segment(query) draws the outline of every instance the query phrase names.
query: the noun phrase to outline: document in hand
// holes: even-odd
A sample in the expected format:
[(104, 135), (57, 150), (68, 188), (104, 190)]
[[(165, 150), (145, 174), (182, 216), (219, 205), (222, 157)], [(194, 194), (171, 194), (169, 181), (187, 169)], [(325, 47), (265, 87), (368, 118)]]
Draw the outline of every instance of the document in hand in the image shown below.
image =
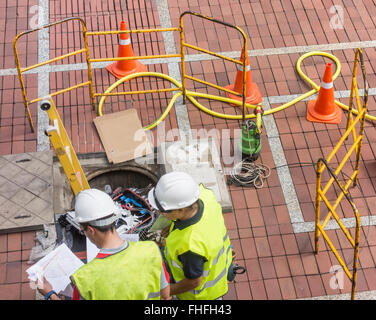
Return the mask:
[(28, 274), (29, 279), (33, 281), (42, 281), (43, 277), (51, 284), (55, 292), (59, 293), (65, 289), (70, 283), (70, 276), (84, 264), (80, 259), (76, 257), (72, 251), (63, 243), (35, 264), (26, 270)]

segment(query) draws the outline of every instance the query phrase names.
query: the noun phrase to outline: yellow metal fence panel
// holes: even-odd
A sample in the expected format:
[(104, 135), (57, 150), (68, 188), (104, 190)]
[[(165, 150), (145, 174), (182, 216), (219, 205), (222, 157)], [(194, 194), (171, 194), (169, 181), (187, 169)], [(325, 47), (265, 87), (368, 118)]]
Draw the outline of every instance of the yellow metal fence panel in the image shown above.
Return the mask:
[[(366, 76), (363, 57), (361, 49), (358, 49), (355, 56), (349, 108), (346, 131), (330, 154), (326, 159), (319, 159), (317, 165), (316, 198), (315, 240), (315, 253), (318, 254), (319, 250), (319, 237), (322, 235), (352, 283), (351, 299), (355, 299), (355, 294), (357, 270), (359, 251), (360, 221), (358, 209), (347, 192), (352, 182), (355, 187), (358, 175), (361, 149), (364, 133), (364, 123), (367, 111), (368, 91), (368, 84)], [(332, 216), (334, 218), (344, 233), (354, 249), (352, 275), (348, 268), (324, 230), (327, 223)], [(355, 241), (351, 236), (350, 232), (346, 229), (335, 210), (344, 196), (350, 204), (353, 211), (356, 223), (355, 234)], [(354, 142), (341, 161), (336, 170), (329, 167), (329, 163), (352, 132)], [(341, 171), (346, 163), (355, 151), (356, 157), (355, 168), (352, 173), (344, 187), (338, 179), (338, 175)], [(364, 84), (364, 93), (363, 106), (361, 103), (356, 79), (358, 62), (360, 59)], [(333, 206), (327, 198), (326, 194), (334, 181), (341, 190), (340, 194), (335, 201)], [(320, 223), (320, 204), (322, 200), (330, 211), (321, 225)], [(325, 186), (321, 189), (321, 181), (322, 175), (325, 169), (327, 169), (331, 177)], [(352, 111), (352, 106), (354, 99), (354, 94), (357, 105), (358, 116), (353, 120)], [(359, 131), (356, 135), (355, 127), (358, 122), (360, 125)]]

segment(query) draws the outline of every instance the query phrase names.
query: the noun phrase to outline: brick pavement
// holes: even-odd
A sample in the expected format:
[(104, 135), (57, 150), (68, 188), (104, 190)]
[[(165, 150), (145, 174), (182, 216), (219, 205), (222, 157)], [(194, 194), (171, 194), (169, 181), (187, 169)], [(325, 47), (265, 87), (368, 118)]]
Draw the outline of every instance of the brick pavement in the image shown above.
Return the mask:
[[(335, 91), (345, 94), (350, 88), (355, 43), (362, 42), (365, 47), (364, 52), (368, 79), (371, 90), (376, 87), (375, 19), (376, 7), (371, 0), (336, 1), (345, 14), (343, 28), (332, 29), (330, 24), (333, 19), (332, 2), (304, 0), (268, 1), (225, 1), (221, 0), (197, 1), (158, 0), (167, 3), (172, 26), (178, 26), (180, 14), (188, 9), (240, 26), (248, 36), (253, 81), (257, 83), (264, 98), (284, 97), (288, 102), (289, 96), (303, 93), (311, 89), (299, 77), (295, 69), (296, 60), (305, 52), (316, 46), (335, 55), (341, 63), (341, 73), (334, 83)], [(343, 289), (332, 289), (330, 268), (338, 263), (321, 237), (319, 255), (313, 253), (313, 231), (295, 233), (281, 185), (268, 138), (263, 134), (260, 161), (272, 167), (271, 175), (262, 189), (241, 188), (231, 185), (229, 189), (235, 212), (223, 214), (232, 243), (237, 253), (237, 262), (247, 267), (247, 273), (237, 276), (237, 281), (229, 285), (229, 291), (224, 299), (301, 299), (342, 294), (351, 292), (351, 282), (345, 277)], [(345, 126), (345, 113), (339, 126), (311, 123), (306, 120), (306, 100), (271, 116), (275, 123), (299, 204), (305, 222), (314, 222), (315, 176), (313, 163), (320, 157), (328, 155), (343, 133)], [(5, 1), (0, 3), (0, 24), (6, 26), (0, 33), (0, 72), (0, 155), (37, 151), (37, 135), (31, 132), (26, 119), (13, 58), (12, 41), (16, 34), (29, 28), (34, 15), (31, 6), (38, 4), (36, 0)], [(115, 29), (123, 18), (131, 29), (158, 28), (161, 24), (156, 2), (147, 0), (133, 1), (121, 1), (96, 2), (92, 6), (81, 0), (71, 7), (63, 1), (49, 1), (49, 18), (53, 21), (74, 15), (83, 17), (90, 31)], [(35, 295), (29, 288), (24, 271), (28, 254), (33, 244), (33, 232), (0, 235), (0, 299), (34, 299)], [(91, 111), (89, 95), (85, 88), (57, 97), (56, 102), (76, 151), (80, 153), (104, 151), (92, 122), (97, 113)], [(367, 121), (358, 186), (350, 192), (363, 217), (372, 216), (376, 207), (376, 182), (375, 178), (376, 134), (374, 124)], [(187, 42), (218, 52), (240, 52), (242, 44), (235, 31), (187, 16), (185, 22)], [(143, 125), (149, 124), (162, 113), (172, 94), (151, 94), (146, 96), (112, 98), (106, 103), (104, 112), (112, 112), (133, 106), (139, 109)], [(361, 235), (357, 292), (376, 290), (375, 264), (376, 258), (375, 225), (362, 226)], [(202, 59), (186, 64), (187, 74), (224, 86), (235, 81), (236, 70), (233, 64), (215, 59)], [(191, 129), (231, 129), (231, 139), (241, 122), (211, 117), (188, 102), (187, 107)], [(82, 43), (73, 24), (66, 29), (58, 29), (50, 34), (50, 57), (78, 49)], [(166, 51), (162, 36), (158, 35), (133, 35), (132, 42), (136, 54), (162, 54)], [(50, 89), (57, 90), (87, 78), (85, 70), (50, 73)], [(23, 65), (35, 63), (38, 59), (38, 38), (33, 36), (20, 43), (20, 58)], [(102, 57), (116, 53), (116, 36), (88, 43), (93, 56)], [(327, 60), (316, 56), (306, 60), (303, 69), (310, 78), (319, 84)], [(335, 245), (351, 267), (351, 246), (338, 229), (327, 231)], [(103, 69), (94, 69), (95, 90), (105, 90), (115, 79)], [(240, 114), (238, 109), (218, 102), (198, 99), (202, 104), (216, 111), (228, 114)], [(36, 98), (38, 86), (37, 73), (25, 75), (29, 98)], [(154, 79), (132, 82), (133, 88), (164, 87), (167, 83)], [(218, 93), (214, 89), (187, 80), (187, 88), (201, 92)], [(166, 119), (166, 130), (178, 127), (174, 108)], [(149, 71), (168, 73), (168, 64), (147, 65)], [(352, 214), (350, 208), (343, 203), (340, 211), (341, 217), (350, 218)], [(369, 96), (369, 113), (375, 114), (375, 93)], [(37, 122), (37, 107), (35, 103), (29, 107), (35, 124)], [(72, 64), (84, 62), (83, 57), (63, 62)], [(179, 53), (179, 36), (176, 32), (174, 39)], [(274, 54), (272, 48), (282, 49), (281, 54)], [(271, 109), (281, 104), (271, 102)], [(340, 98), (341, 102), (348, 103), (348, 98)], [(198, 53), (187, 49), (189, 55)]]

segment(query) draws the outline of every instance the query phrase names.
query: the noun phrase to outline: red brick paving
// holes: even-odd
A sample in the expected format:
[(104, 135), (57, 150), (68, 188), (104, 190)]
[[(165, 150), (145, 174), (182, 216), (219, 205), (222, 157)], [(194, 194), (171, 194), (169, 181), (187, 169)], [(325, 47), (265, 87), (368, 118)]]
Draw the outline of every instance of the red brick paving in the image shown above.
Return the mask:
[[(274, 168), (263, 189), (229, 187), (235, 212), (224, 214), (225, 222), (237, 256), (236, 261), (247, 267), (247, 273), (238, 276), (236, 282), (229, 285), (229, 291), (224, 299), (294, 299), (348, 293), (351, 289), (350, 281), (346, 278), (344, 290), (330, 288), (332, 276), (329, 272), (331, 266), (338, 263), (321, 236), (319, 255), (313, 254), (313, 232), (294, 234), (276, 170)], [(327, 2), (321, 1), (273, 1), (251, 2), (197, 1), (168, 0), (172, 26), (178, 26), (180, 13), (186, 10), (196, 11), (240, 26), (247, 33), (249, 50), (373, 40), (376, 34), (376, 27), (373, 18), (376, 8), (372, 2), (338, 2), (344, 8), (345, 18), (344, 30), (328, 28), (331, 16)], [(340, 126), (335, 126), (306, 122), (306, 102), (299, 102), (295, 106), (273, 114), (305, 222), (312, 222), (314, 218), (316, 177), (312, 162), (330, 153), (344, 131), (346, 118), (344, 113)], [(89, 30), (113, 30), (123, 18), (132, 29), (160, 27), (160, 23), (154, 3), (146, 0), (137, 2), (128, 0), (118, 4), (98, 2), (99, 7), (90, 7), (81, 1), (71, 7), (62, 2), (60, 7), (54, 4), (50, 6), (51, 21), (74, 15), (83, 16)], [(0, 155), (36, 151), (36, 134), (31, 132), (26, 118), (17, 76), (2, 76), (0, 84)], [(35, 292), (30, 289), (25, 274), (26, 262), (34, 243), (34, 231), (0, 236), (0, 299), (35, 299)], [(264, 97), (304, 93), (310, 89), (296, 74), (295, 64), (301, 53), (252, 57), (250, 59), (253, 81), (257, 83)], [(57, 106), (78, 153), (104, 151), (92, 122), (96, 114), (92, 112), (87, 89), (57, 97)], [(358, 188), (350, 190), (361, 216), (367, 216), (376, 209), (375, 173), (376, 137), (373, 124), (367, 122), (366, 126)], [(11, 42), (16, 34), (29, 28), (31, 2), (19, 1), (15, 3), (7, 1), (0, 3), (0, 21), (6, 26), (0, 34), (0, 41), (4, 49), (0, 62), (0, 69), (15, 68)], [(188, 16), (185, 20), (186, 41), (216, 51), (239, 51), (242, 45), (236, 33)], [(362, 227), (357, 291), (375, 290), (375, 269), (376, 255), (375, 226)], [(222, 85), (233, 83), (236, 73), (233, 65), (217, 60), (187, 63), (187, 74)], [(164, 109), (171, 96), (157, 94), (147, 97), (136, 97), (133, 103), (139, 107), (144, 126), (155, 120)], [(239, 128), (239, 122), (210, 117), (188, 103), (189, 116), (192, 128)], [(332, 51), (342, 63), (341, 74), (334, 83), (335, 90), (350, 90), (354, 49)], [(165, 53), (162, 38), (160, 34), (154, 37), (133, 37), (134, 50), (143, 54)], [(84, 70), (50, 76), (51, 90), (61, 89), (87, 78)], [(30, 37), (27, 42), (19, 42), (20, 56), (23, 65), (37, 62), (37, 38)], [(306, 59), (302, 70), (318, 84), (326, 64), (322, 58)], [(347, 261), (351, 261), (351, 246), (340, 230), (327, 231), (333, 242)], [(364, 50), (368, 79), (371, 88), (376, 87), (376, 55), (373, 47)], [(105, 90), (114, 80), (106, 71), (95, 69), (94, 74), (95, 91)], [(116, 39), (112, 38), (113, 46), (101, 40), (95, 45), (88, 43), (96, 55), (114, 54)], [(51, 56), (62, 53), (60, 41), (67, 47), (68, 39), (51, 33)], [(263, 135), (261, 161), (275, 167), (267, 138)], [(37, 93), (36, 75), (27, 75), (26, 79), (28, 96), (33, 99)], [(217, 102), (206, 102), (210, 107), (225, 113), (239, 114), (239, 110)], [(166, 129), (177, 127), (175, 115), (173, 110), (166, 119)], [(147, 69), (167, 73), (167, 65), (149, 65)], [(347, 204), (341, 204), (341, 216), (352, 217), (351, 212)], [(125, 102), (132, 103), (129, 97), (114, 101), (113, 105), (126, 108)], [(189, 88), (205, 92), (204, 86), (188, 81)], [(69, 39), (69, 49), (77, 44), (78, 38), (72, 33)], [(37, 105), (29, 105), (35, 125), (36, 123)], [(370, 114), (375, 111), (375, 99), (370, 95), (369, 104)], [(163, 87), (152, 81), (143, 85)], [(179, 35), (175, 33), (176, 44), (179, 44)], [(98, 13), (100, 24), (93, 18)], [(143, 86), (139, 80), (134, 86)]]

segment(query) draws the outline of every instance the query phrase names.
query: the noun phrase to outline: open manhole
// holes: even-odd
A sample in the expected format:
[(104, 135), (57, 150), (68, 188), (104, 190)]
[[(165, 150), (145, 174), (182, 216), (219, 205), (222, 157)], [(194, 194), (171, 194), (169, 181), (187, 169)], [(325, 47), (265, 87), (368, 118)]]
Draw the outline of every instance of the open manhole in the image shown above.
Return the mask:
[[(146, 163), (142, 164), (138, 161), (133, 160), (117, 164), (112, 164), (108, 162), (105, 153), (91, 153), (87, 154), (78, 154), (79, 161), (91, 188), (96, 188), (104, 191), (106, 185), (110, 185), (113, 190), (118, 187), (127, 188), (145, 188), (150, 184), (155, 185), (159, 178), (164, 172), (164, 166), (156, 163), (158, 161), (147, 161), (152, 163), (150, 164)], [(54, 199), (53, 204), (55, 214), (61, 214), (71, 210), (74, 205), (74, 195), (69, 184), (68, 180), (58, 159), (54, 157), (53, 174), (54, 187), (53, 190)]]
[[(82, 168), (91, 188), (95, 188), (103, 191), (112, 192), (118, 188), (122, 190), (129, 189), (134, 189), (140, 196), (145, 196), (148, 190), (156, 184), (159, 178), (164, 172), (164, 167), (155, 163), (149, 164), (141, 164), (133, 160), (114, 165), (108, 162), (105, 153), (97, 153), (93, 154), (82, 154), (78, 156)], [(59, 218), (67, 212), (74, 210), (74, 195), (61, 165), (57, 158), (54, 162), (54, 208), (58, 243), (63, 241), (68, 244), (73, 252), (86, 251), (86, 241), (85, 236), (81, 235), (75, 228), (68, 228), (68, 234), (66, 228), (63, 228), (59, 222)]]
[(110, 186), (112, 190), (114, 190), (119, 187), (124, 188), (131, 188), (142, 189), (147, 187), (150, 185), (155, 185), (158, 178), (146, 168), (137, 167), (130, 165), (126, 165), (119, 168), (115, 168), (99, 170), (94, 172), (90, 175), (87, 176), (88, 181), (91, 188), (99, 189), (105, 191), (105, 186)]

